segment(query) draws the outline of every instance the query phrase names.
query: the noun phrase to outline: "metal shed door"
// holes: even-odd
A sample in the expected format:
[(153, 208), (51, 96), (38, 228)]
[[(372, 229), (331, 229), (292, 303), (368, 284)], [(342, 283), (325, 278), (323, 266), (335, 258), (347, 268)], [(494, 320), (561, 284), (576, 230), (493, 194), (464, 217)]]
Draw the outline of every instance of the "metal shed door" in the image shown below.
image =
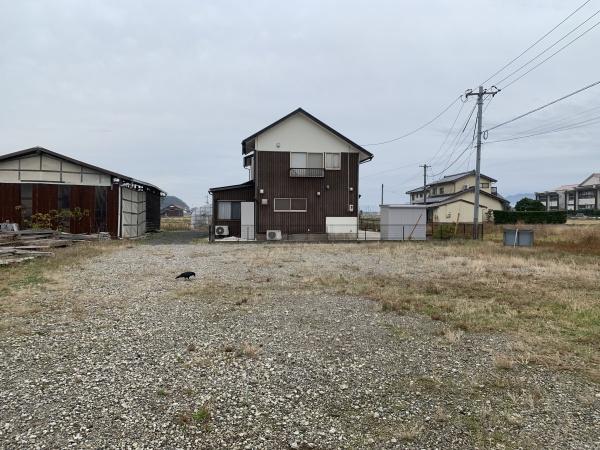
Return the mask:
[(248, 240), (254, 240), (255, 238), (254, 208), (254, 202), (241, 202), (241, 238)]

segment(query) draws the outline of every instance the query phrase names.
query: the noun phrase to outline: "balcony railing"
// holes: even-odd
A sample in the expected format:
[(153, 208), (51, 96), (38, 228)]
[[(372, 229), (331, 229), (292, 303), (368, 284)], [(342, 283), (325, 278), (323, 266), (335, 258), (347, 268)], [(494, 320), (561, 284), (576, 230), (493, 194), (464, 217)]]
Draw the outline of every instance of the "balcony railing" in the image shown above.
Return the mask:
[(324, 168), (291, 168), (289, 173), (291, 177), (324, 177)]

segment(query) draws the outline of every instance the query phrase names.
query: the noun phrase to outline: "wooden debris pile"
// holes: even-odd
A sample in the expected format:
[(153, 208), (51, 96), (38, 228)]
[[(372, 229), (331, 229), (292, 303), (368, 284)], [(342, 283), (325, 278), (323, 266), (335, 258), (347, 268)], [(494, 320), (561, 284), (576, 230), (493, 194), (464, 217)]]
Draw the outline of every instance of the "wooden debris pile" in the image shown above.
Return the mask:
[(74, 243), (84, 241), (94, 241), (107, 239), (106, 233), (84, 235), (86, 234), (73, 234), (51, 230), (20, 230), (22, 231), (0, 232), (0, 266), (18, 263), (40, 257), (49, 257), (54, 256), (53, 248), (66, 247), (70, 246)]

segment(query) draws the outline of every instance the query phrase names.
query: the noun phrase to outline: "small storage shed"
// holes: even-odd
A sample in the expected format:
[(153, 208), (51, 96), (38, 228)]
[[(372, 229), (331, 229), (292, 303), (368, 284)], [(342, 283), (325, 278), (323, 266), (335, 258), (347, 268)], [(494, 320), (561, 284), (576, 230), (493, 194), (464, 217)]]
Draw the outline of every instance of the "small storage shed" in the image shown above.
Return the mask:
[(389, 204), (387, 205), (380, 205), (380, 224), (381, 240), (426, 240), (426, 207), (423, 205), (399, 205)]
[(33, 217), (37, 214), (47, 214), (53, 211), (79, 211), (78, 215), (65, 220), (61, 228), (72, 233), (89, 233), (108, 232), (113, 237), (131, 238), (141, 236), (146, 232), (160, 229), (160, 196), (165, 194), (158, 187), (142, 181), (86, 163), (41, 147), (35, 147), (0, 156), (0, 222), (18, 223), (22, 230), (33, 225)]

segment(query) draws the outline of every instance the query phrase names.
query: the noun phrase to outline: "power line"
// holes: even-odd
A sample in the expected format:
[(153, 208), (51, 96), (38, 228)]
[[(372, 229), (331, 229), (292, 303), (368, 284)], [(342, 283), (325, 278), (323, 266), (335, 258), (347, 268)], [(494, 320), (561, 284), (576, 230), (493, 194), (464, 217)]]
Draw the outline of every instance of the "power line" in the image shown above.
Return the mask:
[(531, 128), (524, 129), (518, 131), (527, 134), (554, 128), (558, 126), (568, 126), (574, 123), (575, 118), (579, 118), (576, 120), (581, 120), (580, 116), (584, 116), (588, 113), (599, 110), (600, 106), (596, 106), (585, 110), (583, 110), (565, 117), (558, 117), (547, 121)]
[(462, 95), (455, 99), (446, 107), (443, 110), (430, 120), (417, 128), (399, 137), (384, 141), (375, 143), (363, 144), (360, 145), (367, 146), (382, 145), (390, 143), (407, 137), (416, 133), (432, 123), (436, 120), (451, 108), (457, 101), (461, 100)]
[(568, 98), (593, 87), (600, 84), (600, 80), (599, 80), (575, 91), (562, 97), (548, 103), (525, 113), (487, 129), (485, 132), (486, 135), (488, 132), (513, 122), (534, 113)]
[(572, 12), (565, 18), (540, 38), (528, 47), (517, 56), (507, 63), (481, 83), (481, 85), (485, 84), (498, 74), (508, 67), (544, 39), (575, 14), (592, 0), (587, 0), (581, 5)]
[(600, 9), (580, 23), (574, 28), (554, 42), (532, 58), (504, 77), (495, 83), (495, 84), (499, 85), (527, 66), (547, 52), (569, 36), (580, 28), (588, 22), (594, 17), (600, 13)]
[[(464, 154), (472, 145), (475, 140), (475, 133), (469, 143), (455, 159), (441, 171), (435, 174), (431, 175), (433, 179), (434, 178), (440, 176), (453, 166)], [(477, 121), (476, 119), (474, 126), (474, 133), (477, 128)]]
[(513, 141), (533, 137), (548, 134), (564, 131), (585, 127), (593, 125), (600, 123), (600, 116), (586, 120), (574, 124), (536, 133), (529, 134), (527, 135), (489, 141), (486, 141), (485, 144), (489, 144), (502, 142)]
[(366, 175), (361, 177), (362, 178), (367, 178), (385, 173), (394, 171), (410, 167), (414, 167), (416, 163), (411, 163), (413, 164), (409, 164), (381, 171)]
[(461, 132), (456, 135), (451, 145), (452, 150), (442, 165), (443, 166), (447, 165), (451, 160), (456, 151), (463, 146), (465, 142), (469, 135), (465, 134), (462, 138), (460, 138), (466, 129), (472, 117), (472, 115), (477, 106), (476, 104), (475, 104)]
[(450, 135), (454, 129), (454, 127), (459, 118), (462, 111), (466, 102), (461, 102), (461, 106), (453, 122), (444, 139), (438, 148), (438, 149), (434, 155), (429, 159), (428, 164), (432, 164), (431, 163), (438, 155), (446, 143)]
[(543, 64), (569, 46), (589, 32), (591, 31), (599, 25), (600, 25), (600, 21), (599, 21), (566, 44), (546, 58), (513, 80), (509, 83), (502, 87), (502, 89), (505, 89), (513, 84)]

